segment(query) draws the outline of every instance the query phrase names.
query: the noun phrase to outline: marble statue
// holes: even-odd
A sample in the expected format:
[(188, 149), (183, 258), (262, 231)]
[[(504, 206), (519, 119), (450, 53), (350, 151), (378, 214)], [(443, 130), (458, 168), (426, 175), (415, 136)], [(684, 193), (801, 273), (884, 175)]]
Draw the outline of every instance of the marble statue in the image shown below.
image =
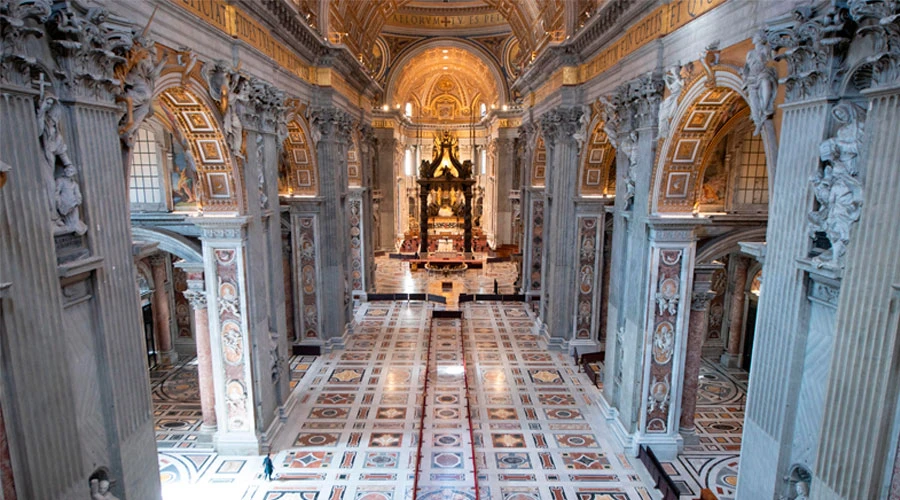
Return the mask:
[(242, 120), (247, 103), (249, 99), (249, 90), (247, 81), (235, 72), (231, 74), (230, 81), (229, 95), (227, 101), (224, 118), (224, 130), (227, 142), (233, 155), (243, 160), (245, 158), (244, 151), (243, 140), (244, 128)]
[(624, 204), (625, 210), (629, 210), (633, 202), (635, 191), (635, 170), (637, 163), (637, 153), (638, 147), (637, 143), (638, 139), (637, 132), (633, 131), (622, 141), (621, 148), (628, 159), (628, 165), (625, 172), (624, 181), (625, 190), (624, 197)]
[(773, 56), (773, 51), (769, 46), (764, 31), (758, 31), (753, 37), (754, 49), (748, 52), (745, 64), (741, 71), (741, 76), (744, 82), (744, 90), (746, 91), (751, 109), (751, 118), (756, 126), (754, 134), (758, 134), (766, 120), (770, 119), (774, 113), (774, 104), (777, 85), (777, 71), (772, 67), (768, 65)]
[(831, 111), (837, 123), (841, 124), (834, 137), (827, 139), (820, 144), (820, 158), (826, 165), (822, 172), (811, 177), (810, 180), (819, 208), (809, 214), (809, 233), (813, 238), (817, 232), (824, 232), (831, 245), (830, 249), (814, 258), (816, 265), (837, 268), (843, 267), (843, 260), (850, 237), (851, 226), (860, 218), (862, 203), (862, 183), (857, 179), (858, 171), (857, 165), (863, 133), (864, 120), (862, 108), (854, 104), (841, 104)]
[(581, 151), (585, 142), (586, 142), (588, 138), (591, 115), (590, 107), (586, 106), (582, 106), (582, 112), (578, 120), (578, 128), (573, 136), (578, 146), (579, 151)]
[(615, 107), (608, 98), (601, 96), (599, 99), (601, 103), (603, 125), (603, 129), (610, 143), (614, 148), (618, 148), (617, 142), (618, 136), (618, 118), (616, 114)]
[(795, 491), (797, 495), (794, 498), (794, 500), (809, 500), (809, 486), (807, 482), (803, 481), (798, 481), (795, 485)]
[(141, 36), (136, 36), (134, 45), (129, 53), (120, 76), (122, 81), (122, 99), (126, 104), (126, 113), (120, 121), (119, 132), (123, 142), (130, 151), (133, 141), (133, 134), (146, 118), (153, 116), (153, 86), (165, 63), (165, 59), (156, 63), (156, 51), (153, 41)]
[(67, 153), (67, 146), (64, 138), (60, 130), (60, 122), (63, 110), (58, 100), (53, 96), (45, 95), (38, 108), (37, 119), (42, 148), (44, 153), (45, 163), (42, 170), (45, 185), (49, 195), (51, 218), (56, 223), (59, 218), (56, 203), (56, 193), (57, 189), (56, 176), (56, 169), (57, 161), (61, 162), (64, 169), (73, 164)]
[(87, 231), (87, 225), (81, 220), (80, 213), (80, 208), (83, 200), (79, 184), (76, 177), (77, 171), (74, 165), (67, 165), (64, 170), (63, 175), (56, 179), (55, 200), (56, 211), (60, 214), (57, 223), (57, 227), (63, 230), (57, 232), (73, 232), (83, 236)]
[(660, 106), (659, 111), (658, 134), (656, 139), (664, 139), (669, 135), (670, 129), (670, 123), (675, 113), (680, 95), (684, 85), (684, 81), (681, 75), (681, 65), (676, 65), (669, 69), (664, 77), (664, 81), (669, 93)]
[(202, 74), (208, 85), (210, 96), (220, 105), (220, 111), (225, 111), (227, 104), (229, 69), (230, 65), (226, 60), (215, 60), (212, 64), (208, 65), (203, 68)]
[(90, 480), (91, 490), (91, 500), (117, 500), (119, 499), (110, 492), (110, 481), (107, 479), (102, 479), (94, 478)]

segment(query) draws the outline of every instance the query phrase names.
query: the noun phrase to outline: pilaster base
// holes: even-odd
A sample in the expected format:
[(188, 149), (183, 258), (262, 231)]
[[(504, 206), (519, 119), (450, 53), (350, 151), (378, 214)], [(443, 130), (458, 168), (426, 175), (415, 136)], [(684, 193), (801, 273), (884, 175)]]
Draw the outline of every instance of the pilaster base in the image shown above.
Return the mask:
[(582, 352), (591, 352), (592, 349), (594, 353), (600, 351), (600, 345), (598, 341), (586, 339), (576, 339), (568, 341), (568, 350), (569, 354), (574, 354), (574, 348), (578, 346), (586, 347)]
[(634, 435), (626, 430), (619, 418), (619, 411), (608, 403), (602, 392), (597, 402), (603, 416), (613, 435), (617, 443), (623, 448), (625, 453), (633, 457), (637, 456), (638, 447), (635, 442)]
[(161, 352), (157, 352), (157, 359), (158, 363), (165, 365), (174, 365), (178, 361), (179, 357), (178, 353), (174, 349), (169, 351)]
[(647, 446), (652, 449), (657, 458), (661, 461), (674, 461), (683, 450), (684, 444), (682, 437), (680, 434), (673, 435), (653, 436), (649, 435), (637, 435), (635, 449), (642, 445)]
[(260, 442), (258, 437), (255, 433), (235, 432), (228, 433), (224, 432), (219, 432), (214, 439), (214, 443), (216, 452), (222, 455), (260, 455)]
[(325, 345), (325, 352), (332, 352), (336, 350), (341, 350), (345, 349), (346, 345), (346, 340), (348, 336), (352, 333), (352, 328), (350, 324), (347, 324), (343, 332), (340, 336), (333, 337), (328, 339)]
[(691, 446), (699, 444), (699, 438), (696, 434), (695, 429), (679, 429), (679, 433), (682, 439), (683, 445)]
[(721, 355), (720, 359), (720, 363), (723, 367), (732, 368), (738, 368), (740, 365), (740, 357), (726, 352)]

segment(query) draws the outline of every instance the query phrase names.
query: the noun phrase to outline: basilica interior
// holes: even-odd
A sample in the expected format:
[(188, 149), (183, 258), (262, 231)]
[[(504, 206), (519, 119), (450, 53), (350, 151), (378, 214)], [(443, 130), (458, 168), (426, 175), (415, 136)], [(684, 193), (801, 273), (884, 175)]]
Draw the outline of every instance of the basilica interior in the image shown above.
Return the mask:
[(775, 500), (900, 499), (900, 228), (900, 148), (900, 2), (885, 0), (0, 0), (0, 499), (469, 500)]

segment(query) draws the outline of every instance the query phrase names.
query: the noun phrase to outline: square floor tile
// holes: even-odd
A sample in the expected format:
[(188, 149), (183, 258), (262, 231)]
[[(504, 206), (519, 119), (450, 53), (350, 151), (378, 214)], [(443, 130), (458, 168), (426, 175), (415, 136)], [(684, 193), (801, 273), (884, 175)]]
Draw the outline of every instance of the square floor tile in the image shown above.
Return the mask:
[(370, 452), (365, 454), (364, 468), (397, 468), (399, 463), (399, 452)]
[(491, 441), (494, 447), (501, 448), (522, 448), (526, 447), (526, 442), (523, 434), (511, 433), (505, 433), (501, 434), (491, 434)]
[(370, 436), (369, 443), (369, 447), (400, 447), (402, 442), (403, 434), (401, 433), (374, 433)]
[(594, 436), (591, 434), (554, 434), (558, 444), (561, 447), (596, 447), (597, 443)]

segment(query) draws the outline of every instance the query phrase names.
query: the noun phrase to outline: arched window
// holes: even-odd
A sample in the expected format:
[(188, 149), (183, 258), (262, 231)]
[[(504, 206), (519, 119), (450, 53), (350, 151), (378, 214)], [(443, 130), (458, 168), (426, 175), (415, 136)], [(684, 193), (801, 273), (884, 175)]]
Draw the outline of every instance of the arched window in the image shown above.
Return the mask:
[(166, 210), (166, 201), (163, 195), (163, 186), (160, 165), (160, 156), (155, 135), (152, 129), (141, 127), (137, 131), (132, 154), (132, 161), (129, 185), (129, 195), (132, 208), (140, 210)]
[(411, 102), (407, 102), (405, 105), (405, 114), (407, 117), (411, 117), (413, 113), (413, 106)]
[(481, 165), (481, 175), (486, 175), (487, 173), (487, 152), (485, 148), (481, 148), (481, 155), (480, 159)]
[(487, 112), (487, 107), (485, 103), (481, 103), (480, 106), (480, 116), (482, 117), (486, 116)]
[(765, 210), (768, 203), (768, 183), (765, 154), (762, 137), (753, 135), (749, 128), (744, 134), (739, 157), (739, 169), (736, 188), (734, 195), (734, 205), (739, 208), (748, 209), (758, 209)]

